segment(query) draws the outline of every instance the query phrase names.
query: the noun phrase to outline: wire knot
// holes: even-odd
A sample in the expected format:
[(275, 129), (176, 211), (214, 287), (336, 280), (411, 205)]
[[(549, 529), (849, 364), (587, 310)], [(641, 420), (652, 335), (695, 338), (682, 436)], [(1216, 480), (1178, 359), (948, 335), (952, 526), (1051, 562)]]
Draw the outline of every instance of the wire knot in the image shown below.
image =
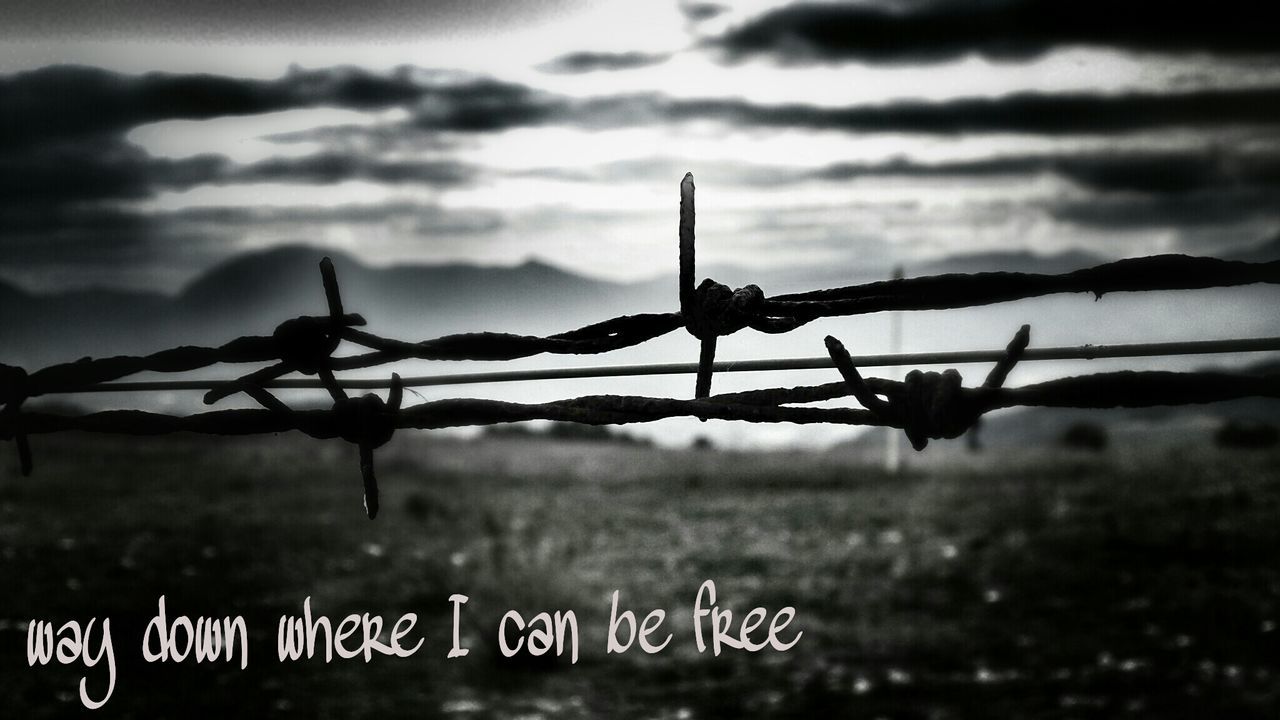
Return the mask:
[[(914, 449), (918, 451), (925, 449), (930, 439), (953, 439), (962, 435), (975, 425), (988, 408), (978, 390), (963, 388), (961, 374), (952, 368), (942, 372), (911, 370), (902, 383), (878, 381), (887, 400), (880, 397), (861, 376), (841, 342), (829, 335), (825, 340), (828, 352), (852, 393), (861, 404), (887, 425), (903, 429)], [(1020, 359), (1029, 342), (1030, 328), (1024, 324), (1005, 349), (1005, 355), (989, 373), (983, 385), (984, 389), (994, 389), (1002, 386), (1008, 374)]]
[(251, 387), (262, 388), (267, 382), (294, 371), (307, 375), (319, 375), (323, 383), (336, 398), (336, 382), (332, 369), (332, 353), (336, 350), (349, 328), (366, 324), (364, 318), (358, 314), (344, 312), (335, 271), (331, 260), (326, 257), (319, 264), (329, 312), (324, 316), (303, 316), (284, 321), (277, 326), (271, 336), (279, 362), (212, 389), (205, 394), (204, 403), (210, 404), (239, 392), (248, 392)]
[(695, 290), (691, 308), (685, 319), (687, 331), (701, 340), (733, 334), (751, 324), (758, 316), (766, 296), (759, 287), (753, 284), (734, 290), (725, 285), (706, 278)]
[(379, 490), (374, 469), (374, 450), (386, 444), (392, 437), (397, 427), (397, 416), (403, 399), (403, 388), (400, 376), (393, 373), (388, 399), (384, 401), (378, 395), (370, 393), (357, 398), (348, 398), (341, 395), (335, 396), (333, 411), (335, 415), (338, 435), (343, 439), (358, 446), (366, 512), (370, 519), (375, 518), (379, 510)]
[(953, 368), (942, 372), (912, 370), (905, 376), (902, 395), (891, 398), (889, 415), (895, 416), (915, 450), (923, 450), (931, 439), (955, 439), (968, 431), (982, 414), (982, 410), (964, 390), (960, 373)]
[(328, 317), (316, 317), (304, 316), (284, 321), (277, 326), (272, 336), (276, 344), (279, 359), (291, 369), (307, 375), (314, 375), (322, 369), (328, 367), (331, 356), (341, 342), (339, 331), (341, 326)]
[(361, 315), (344, 313), (339, 287), (332, 262), (327, 256), (319, 263), (329, 313), (324, 316), (303, 316), (284, 321), (272, 332), (280, 362), (290, 369), (309, 375), (315, 374), (329, 369), (332, 354), (341, 342), (344, 329), (366, 323)]
[(356, 398), (345, 398), (334, 403), (334, 409), (339, 436), (343, 439), (359, 446), (375, 449), (385, 445), (392, 437), (396, 428), (395, 408), (390, 408), (382, 398), (372, 392)]

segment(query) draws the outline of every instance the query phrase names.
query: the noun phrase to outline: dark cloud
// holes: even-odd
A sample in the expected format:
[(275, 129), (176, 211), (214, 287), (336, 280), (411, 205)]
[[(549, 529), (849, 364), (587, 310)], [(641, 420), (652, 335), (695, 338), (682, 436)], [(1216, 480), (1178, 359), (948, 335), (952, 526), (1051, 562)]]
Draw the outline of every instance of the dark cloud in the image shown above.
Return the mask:
[[(277, 80), (260, 81), (201, 75), (152, 74), (129, 76), (86, 67), (51, 67), (0, 79), (0, 224), (4, 267), (45, 268), (32, 275), (56, 285), (61, 277), (72, 283), (96, 266), (104, 276), (123, 280), (124, 274), (146, 280), (147, 269), (169, 265), (180, 256), (205, 259), (225, 252), (250, 228), (283, 230), (291, 225), (395, 222), (410, 235), (477, 233), (496, 227), (494, 218), (465, 218), (421, 208), (378, 206), (288, 209), (250, 207), (194, 210), (172, 213), (132, 210), (122, 203), (150, 198), (162, 191), (190, 189), (202, 185), (252, 182), (331, 183), (360, 179), (383, 183), (453, 186), (470, 181), (475, 169), (450, 161), (378, 160), (376, 155), (336, 151), (298, 158), (276, 158), (241, 166), (220, 155), (203, 155), (178, 159), (153, 157), (123, 137), (139, 124), (176, 119), (202, 119), (324, 105), (367, 110), (421, 101), (433, 91), (432, 82), (450, 82), (434, 74), (403, 70), (381, 76), (347, 68), (292, 72)], [(481, 99), (488, 85), (480, 81), (459, 92), (464, 98)]]
[(904, 101), (881, 105), (830, 108), (807, 105), (760, 105), (741, 100), (654, 100), (660, 112), (671, 120), (714, 119), (741, 126), (784, 127), (862, 132), (904, 132), (946, 134), (1002, 132), (1054, 135), (1071, 134), (1108, 134), (1155, 128), (1274, 124), (1280, 121), (1280, 87), (1239, 90), (1212, 90), (1182, 93), (1134, 93), (1117, 95), (1020, 93), (990, 98), (969, 98), (939, 102)]
[[(378, 160), (376, 154), (336, 151), (298, 158), (274, 158), (240, 167), (223, 156), (207, 155), (176, 159), (155, 157), (123, 138), (128, 131), (141, 124), (176, 119), (202, 119), (317, 106), (373, 109), (424, 102), (423, 112), (429, 114), (433, 103), (446, 106), (464, 102), (472, 113), (487, 105), (510, 104), (505, 86), (404, 69), (383, 75), (347, 68), (291, 72), (278, 80), (262, 81), (202, 75), (123, 75), (89, 67), (52, 67), (0, 79), (0, 240), (5, 248), (0, 266), (47, 284), (81, 284), (85, 276), (110, 277), (124, 285), (170, 285), (162, 270), (222, 256), (250, 229), (284, 233), (296, 226), (392, 223), (404, 237), (442, 237), (496, 230), (501, 220), (417, 207), (365, 206), (326, 208), (217, 208), (165, 213), (130, 209), (122, 203), (150, 198), (163, 191), (187, 190), (201, 185), (258, 182), (325, 184), (353, 180), (446, 187), (470, 182), (475, 169), (450, 161)], [(483, 125), (462, 115), (462, 125)]]
[[(762, 105), (739, 99), (677, 99), (655, 94), (573, 99), (490, 78), (461, 77), (404, 68), (382, 75), (356, 69), (296, 70), (274, 80), (261, 81), (202, 75), (149, 74), (130, 76), (85, 67), (52, 67), (0, 79), (0, 148), (0, 202), (62, 202), (146, 198), (163, 189), (184, 189), (208, 182), (282, 181), (328, 183), (354, 179), (448, 187), (472, 180), (475, 170), (449, 161), (378, 161), (376, 148), (358, 147), (360, 134), (435, 137), (440, 133), (476, 133), (555, 123), (591, 129), (714, 119), (738, 127), (770, 127), (853, 132), (1107, 134), (1158, 128), (1275, 125), (1280, 119), (1280, 88), (1108, 95), (1027, 93), (936, 102), (899, 102), (870, 106), (826, 107), (800, 104)], [(414, 133), (401, 126), (352, 127), (337, 150), (310, 157), (266, 160), (248, 167), (235, 167), (223, 158), (206, 156), (177, 160), (154, 158), (120, 138), (138, 124), (163, 120), (207, 118), (322, 105), (356, 109), (407, 107)], [(1099, 158), (1041, 157), (995, 158), (938, 168), (899, 162), (881, 166), (833, 166), (823, 171), (828, 179), (859, 174), (969, 175), (1052, 171), (1094, 188), (1181, 191), (1212, 183), (1273, 182), (1278, 172), (1273, 158), (1199, 153), (1141, 155), (1130, 153)]]
[(451, 187), (463, 185), (473, 180), (477, 173), (476, 168), (454, 161), (382, 161), (360, 155), (329, 152), (294, 158), (273, 158), (223, 173), (220, 179), (224, 182), (275, 182), (321, 184), (332, 184), (353, 180), (364, 180), (388, 184), (418, 184), (439, 187)]
[(1088, 187), (1100, 190), (1139, 191), (1155, 194), (1173, 194), (1207, 190), (1226, 190), (1243, 187), (1267, 187), (1280, 188), (1280, 156), (1273, 154), (1232, 154), (1221, 152), (1201, 153), (1154, 153), (1132, 154), (1120, 153), (1084, 158), (1062, 158), (1053, 163), (1052, 170)]
[(1159, 195), (1134, 194), (1076, 200), (1064, 200), (1051, 203), (1045, 208), (1052, 217), (1059, 220), (1092, 227), (1114, 230), (1129, 230), (1145, 228), (1193, 228), (1211, 226), (1228, 226), (1260, 220), (1280, 221), (1280, 188), (1267, 187), (1263, 188), (1240, 188), (1208, 189), (1187, 193)]
[[(440, 158), (441, 152), (413, 155), (412, 146), (443, 149), (475, 141), (467, 135), (549, 125), (594, 129), (714, 120), (738, 128), (777, 128), (858, 133), (891, 132), (950, 134), (1006, 132), (1047, 135), (1117, 135), (1144, 130), (1191, 128), (1207, 136), (1229, 126), (1276, 126), (1280, 121), (1280, 87), (1171, 93), (1087, 94), (1017, 94), (999, 97), (835, 107), (798, 104), (763, 105), (736, 98), (680, 99), (657, 94), (571, 98), (493, 79), (408, 69), (380, 74), (349, 68), (293, 71), (272, 81), (157, 73), (129, 76), (84, 67), (53, 67), (0, 79), (0, 234), (6, 267), (44, 257), (50, 263), (145, 264), (145, 257), (187, 252), (204, 257), (219, 243), (228, 248), (254, 230), (272, 238), (328, 224), (385, 224), (397, 239), (481, 235), (501, 229), (502, 215), (383, 205), (324, 208), (224, 208), (152, 213), (128, 210), (122, 203), (211, 183), (268, 182), (323, 184), (354, 180), (448, 188), (475, 181), (480, 170), (458, 162), (408, 157)], [(1059, 220), (1089, 227), (1208, 227), (1276, 218), (1280, 189), (1280, 152), (1250, 152), (1225, 146), (1205, 152), (1128, 152), (997, 157), (938, 164), (907, 162), (832, 165), (818, 172), (753, 166), (747, 157), (738, 164), (699, 172), (712, 182), (757, 184), (877, 176), (935, 177), (1056, 173), (1098, 193), (1096, 199), (1055, 201), (1044, 210)], [(125, 133), (141, 124), (176, 119), (200, 119), (323, 106), (355, 109), (406, 108), (409, 119), (367, 127), (321, 128), (334, 142), (325, 153), (238, 165), (222, 157), (156, 158), (124, 140)], [(643, 161), (587, 173), (580, 179), (610, 182), (659, 174), (676, 178), (687, 168), (677, 161)], [(305, 133), (277, 140), (302, 140)]]
[(414, 102), (430, 91), (406, 67), (384, 76), (346, 67), (312, 71), (296, 70), (276, 80), (264, 81), (210, 75), (150, 73), (141, 75), (126, 75), (95, 68), (76, 66), (52, 66), (0, 79), (0, 148), (20, 147), (38, 143), (107, 135), (120, 135), (139, 125), (168, 120), (199, 120), (225, 116), (250, 115), (296, 108), (329, 106), (369, 111)]
[(1212, 128), (1237, 125), (1275, 125), (1280, 119), (1280, 88), (1199, 91), (1182, 93), (1136, 93), (1115, 95), (1022, 93), (990, 98), (968, 98), (938, 102), (910, 101), (831, 108), (804, 104), (763, 105), (740, 99), (676, 99), (657, 94), (603, 97), (581, 100), (546, 94), (521, 86), (490, 81), (437, 92), (435, 102), (421, 104), (413, 124), (422, 129), (472, 132), (506, 130), (513, 127), (561, 124), (593, 129), (640, 126), (654, 123), (711, 120), (739, 127), (763, 127), (855, 132), (898, 132), (954, 135), (997, 132), (1052, 135), (1121, 133), (1158, 128)]
[[(432, 82), (450, 82), (439, 74), (403, 69), (380, 75), (345, 67), (311, 71), (295, 70), (276, 80), (264, 81), (204, 75), (141, 74), (126, 75), (80, 66), (53, 66), (0, 79), (0, 206), (29, 206), (45, 209), (49, 218), (58, 218), (61, 205), (145, 199), (165, 190), (185, 190), (202, 184), (265, 181), (330, 183), (353, 179), (446, 186), (467, 182), (473, 171), (455, 162), (381, 162), (353, 152), (329, 153), (303, 158), (270, 160), (239, 168), (222, 156), (206, 155), (179, 159), (157, 158), (123, 139), (128, 130), (146, 123), (179, 119), (199, 119), (254, 114), (301, 107), (330, 106), (361, 110), (411, 104), (440, 93), (443, 103), (467, 102), (483, 104), (492, 92), (489, 80), (457, 81), (459, 85), (438, 87)], [(11, 231), (13, 219), (0, 217), (0, 231)]]
[(117, 136), (141, 124), (174, 119), (200, 119), (320, 106), (364, 110), (404, 106), (413, 113), (412, 125), (420, 129), (472, 133), (554, 124), (592, 128), (629, 127), (652, 123), (713, 120), (744, 127), (776, 127), (857, 132), (1092, 134), (1118, 133), (1153, 128), (1272, 124), (1280, 123), (1280, 87), (1164, 93), (1096, 94), (1051, 94), (1027, 93), (936, 102), (910, 101), (841, 107), (798, 104), (763, 105), (736, 98), (677, 99), (657, 94), (570, 98), (491, 78), (462, 77), (405, 68), (383, 75), (350, 68), (293, 71), (278, 79), (263, 81), (204, 75), (151, 74), (128, 76), (85, 67), (52, 67), (0, 79), (0, 149)]
[[(240, 167), (219, 154), (178, 159), (154, 158), (138, 147), (114, 139), (41, 146), (0, 156), (0, 207), (24, 207), (48, 210), (67, 205), (153, 198), (158, 192), (187, 190), (200, 185), (266, 182), (325, 185), (357, 180), (396, 185), (422, 185), (441, 188), (461, 186), (472, 181), (479, 171), (474, 167), (453, 161), (385, 161), (354, 154), (331, 152), (299, 157), (272, 158)], [(13, 229), (0, 214), (0, 231)]]
[(416, 106), (414, 123), (418, 128), (462, 132), (476, 132), (497, 131), (516, 127), (575, 122), (577, 101), (539, 91), (524, 85), (491, 79), (480, 79), (468, 82), (433, 88), (430, 97)]
[(138, 147), (114, 138), (95, 137), (78, 141), (42, 144), (24, 148), (9, 149), (0, 155), (0, 205), (16, 204), (46, 206), (64, 203), (110, 200), (135, 200), (150, 197), (159, 189), (182, 190), (222, 177), (228, 171), (229, 163), (223, 156), (204, 155), (180, 159), (154, 158)]
[(731, 59), (765, 55), (787, 63), (855, 61), (906, 63), (940, 62), (974, 54), (1000, 60), (1026, 60), (1061, 46), (1079, 45), (1112, 47), (1125, 50), (1179, 53), (1200, 52), (1228, 55), (1278, 52), (1274, 29), (1280, 25), (1280, 5), (1242, 0), (1225, 0), (1214, 3), (1153, 3), (1140, 0), (990, 0), (979, 2), (960, 0), (929, 0), (885, 5), (817, 3), (796, 3), (765, 12), (711, 41)]
[(0, 79), (0, 106), (6, 109), (0, 115), (0, 147), (20, 147), (32, 144), (73, 138), (120, 134), (135, 126), (160, 120), (179, 119), (199, 119), (224, 115), (248, 115), (290, 107), (294, 101), (271, 84), (216, 76), (151, 74), (139, 76), (128, 76), (94, 68), (74, 66), (53, 66)]
[(671, 56), (667, 53), (646, 53), (633, 51), (620, 53), (598, 52), (587, 52), (583, 51), (562, 55), (540, 66), (539, 69), (545, 72), (556, 74), (581, 74), (599, 71), (616, 71), (633, 69), (657, 65), (666, 62)]

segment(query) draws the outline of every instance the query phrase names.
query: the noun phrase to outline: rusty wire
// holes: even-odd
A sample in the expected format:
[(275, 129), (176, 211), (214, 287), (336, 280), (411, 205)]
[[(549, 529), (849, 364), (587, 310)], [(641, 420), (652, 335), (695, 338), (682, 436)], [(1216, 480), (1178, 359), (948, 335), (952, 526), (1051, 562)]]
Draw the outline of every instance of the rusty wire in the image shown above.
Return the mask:
[[(770, 334), (786, 332), (819, 318), (889, 311), (960, 308), (1068, 292), (1106, 293), (1236, 286), (1258, 283), (1280, 284), (1280, 262), (1252, 263), (1175, 255), (1129, 259), (1058, 275), (1000, 272), (911, 278), (769, 297), (755, 284), (735, 290), (709, 279), (695, 286), (693, 176), (682, 180), (679, 219), (679, 312), (623, 316), (547, 337), (485, 332), (456, 334), (413, 343), (361, 331), (363, 316), (345, 311), (333, 265), (327, 258), (319, 265), (329, 312), (286, 320), (269, 336), (244, 336), (217, 347), (183, 346), (148, 355), (87, 358), (34, 371), (0, 364), (0, 439), (15, 440), (23, 475), (32, 472), (30, 435), (74, 430), (131, 435), (151, 435), (184, 432), (225, 435), (299, 431), (316, 438), (343, 438), (359, 447), (366, 508), (371, 518), (378, 512), (378, 492), (372, 454), (400, 428), (428, 429), (537, 420), (564, 421), (594, 425), (645, 422), (678, 416), (753, 422), (829, 423), (901, 428), (918, 450), (931, 439), (959, 437), (990, 410), (1018, 406), (1109, 408), (1204, 403), (1245, 397), (1280, 397), (1280, 374), (1114, 372), (1067, 378), (1012, 389), (1002, 387), (1009, 373), (1028, 350), (1030, 327), (1021, 328), (981, 387), (965, 388), (958, 372), (910, 372), (902, 382), (862, 377), (840, 341), (827, 337), (828, 352), (843, 381), (829, 384), (710, 395), (718, 338), (749, 328)], [(511, 360), (539, 354), (598, 354), (643, 343), (683, 327), (701, 343), (694, 400), (598, 394), (535, 405), (476, 399), (439, 400), (401, 408), (403, 380), (393, 373), (387, 401), (372, 393), (350, 399), (334, 372), (385, 365), (400, 360)], [(114, 410), (69, 416), (23, 410), (23, 402), (42, 395), (112, 389), (113, 382), (141, 372), (180, 373), (222, 364), (268, 364), (229, 382), (194, 382), (207, 387), (206, 404), (243, 392), (263, 408), (224, 410), (177, 416), (137, 410)], [(314, 375), (334, 402), (328, 410), (294, 410), (269, 393), (269, 387), (289, 386), (283, 375)], [(803, 404), (854, 396), (863, 408), (803, 408)], [(333, 353), (344, 340), (369, 351), (335, 359)], [(167, 386), (161, 381), (141, 384), (148, 390)]]
[[(763, 389), (714, 395), (699, 400), (620, 395), (593, 395), (533, 404), (484, 399), (450, 399), (430, 401), (398, 409), (388, 403), (373, 414), (389, 421), (394, 429), (436, 429), (537, 420), (565, 421), (593, 425), (640, 423), (675, 417), (697, 417), (765, 423), (832, 423), (845, 425), (902, 427), (903, 423), (866, 409), (795, 407), (806, 404), (838, 399), (855, 395), (847, 383), (840, 381), (818, 385)], [(1280, 373), (1254, 374), (1217, 372), (1120, 371), (1065, 378), (1013, 388), (960, 388), (960, 396), (983, 412), (1012, 407), (1116, 408), (1209, 403), (1251, 397), (1280, 398)], [(247, 435), (298, 430), (320, 439), (342, 437), (343, 421), (329, 409), (291, 410), (265, 408), (221, 410), (178, 416), (139, 410), (113, 410), (75, 415), (23, 410), (21, 419), (0, 415), (0, 436), (15, 432), (19, 424), (28, 436), (73, 430), (126, 435), (159, 435), (180, 432), (217, 435)], [(867, 377), (863, 382), (874, 394), (888, 396), (890, 403), (911, 393), (907, 382)]]

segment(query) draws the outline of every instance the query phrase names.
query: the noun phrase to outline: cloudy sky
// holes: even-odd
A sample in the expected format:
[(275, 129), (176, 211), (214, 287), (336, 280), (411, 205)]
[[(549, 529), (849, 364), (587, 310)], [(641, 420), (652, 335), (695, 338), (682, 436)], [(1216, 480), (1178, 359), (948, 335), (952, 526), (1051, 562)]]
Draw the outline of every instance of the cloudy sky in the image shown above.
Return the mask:
[(532, 256), (590, 275), (633, 280), (673, 271), (678, 182), (686, 170), (699, 178), (699, 261), (757, 265), (886, 265), (966, 252), (1086, 250), (1114, 258), (1174, 250), (1213, 255), (1267, 240), (1280, 230), (1280, 51), (1275, 6), (1239, 0), (1199, 3), (890, 0), (852, 3), (696, 2), (562, 0), (428, 3), (388, 0), (296, 2), (20, 0), (0, 6), (0, 278), (39, 291), (102, 284), (173, 291), (205, 268), (240, 252), (302, 242), (341, 249), (372, 263), (469, 261), (512, 265)]

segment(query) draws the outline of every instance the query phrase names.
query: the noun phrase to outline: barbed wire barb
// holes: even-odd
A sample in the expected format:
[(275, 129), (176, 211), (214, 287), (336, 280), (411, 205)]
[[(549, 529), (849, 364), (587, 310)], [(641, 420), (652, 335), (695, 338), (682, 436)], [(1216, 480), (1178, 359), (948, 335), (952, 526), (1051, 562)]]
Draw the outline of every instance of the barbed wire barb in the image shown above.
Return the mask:
[(321, 277), (329, 313), (322, 317), (304, 316), (285, 321), (278, 325), (271, 337), (278, 360), (275, 364), (255, 371), (209, 391), (203, 399), (207, 405), (251, 387), (261, 388), (263, 384), (293, 372), (318, 376), (336, 401), (341, 394), (332, 370), (332, 354), (340, 343), (343, 329), (366, 324), (362, 315), (344, 313), (335, 270), (331, 258), (325, 257), (320, 262)]
[[(961, 374), (953, 368), (942, 372), (911, 370), (901, 383), (881, 387), (888, 400), (882, 400), (861, 376), (843, 344), (831, 335), (825, 339), (829, 354), (854, 397), (887, 425), (903, 429), (914, 449), (918, 451), (925, 449), (930, 439), (956, 438), (974, 427), (988, 408), (969, 390), (963, 387)], [(1030, 325), (1023, 325), (1007, 346), (1004, 357), (991, 369), (982, 387), (988, 391), (998, 391), (1030, 343)]]

